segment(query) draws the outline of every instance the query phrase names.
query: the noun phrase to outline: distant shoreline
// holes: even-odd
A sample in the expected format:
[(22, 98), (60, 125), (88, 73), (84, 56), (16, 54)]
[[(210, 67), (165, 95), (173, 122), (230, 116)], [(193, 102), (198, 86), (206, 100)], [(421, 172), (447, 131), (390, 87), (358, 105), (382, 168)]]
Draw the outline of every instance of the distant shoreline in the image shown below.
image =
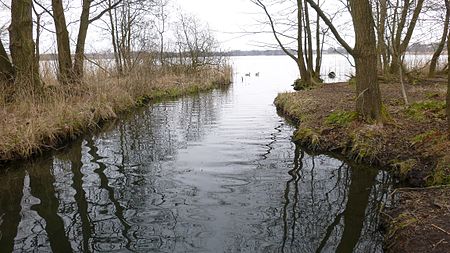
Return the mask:
[[(240, 56), (285, 56), (286, 54), (281, 50), (231, 50), (233, 51), (217, 52), (212, 55), (217, 56), (231, 57)], [(89, 53), (91, 54), (86, 54), (86, 58), (91, 59), (109, 59), (114, 60), (114, 55), (111, 53)], [(57, 54), (42, 54), (40, 57), (40, 61), (46, 61), (57, 60)], [(332, 49), (329, 49), (323, 52), (324, 55), (340, 54), (347, 55), (349, 54), (343, 50), (337, 49), (336, 50)], [(406, 55), (431, 55), (435, 52), (429, 51), (409, 51)], [(177, 57), (176, 53), (167, 53), (167, 57)], [(150, 54), (153, 52), (134, 52), (135, 55), (140, 53), (145, 54)], [(445, 56), (448, 53), (444, 51), (441, 55), (441, 57)]]

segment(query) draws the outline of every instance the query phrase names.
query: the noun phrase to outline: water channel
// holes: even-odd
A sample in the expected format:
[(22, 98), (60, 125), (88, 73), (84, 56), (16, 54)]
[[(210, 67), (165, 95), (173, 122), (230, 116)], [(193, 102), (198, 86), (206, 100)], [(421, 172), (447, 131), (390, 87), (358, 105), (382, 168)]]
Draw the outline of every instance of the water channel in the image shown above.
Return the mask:
[(295, 67), (286, 56), (260, 57), (239, 57), (232, 59), (235, 69), (235, 83), (228, 88), (147, 106), (106, 125), (101, 131), (84, 136), (62, 149), (32, 161), (14, 164), (0, 170), (0, 252), (257, 252), (382, 252), (382, 236), (379, 230), (379, 206), (386, 200), (391, 180), (387, 173), (368, 167), (355, 165), (324, 155), (309, 154), (290, 141), (294, 128), (277, 114), (273, 101), (278, 92), (291, 90), (290, 86), (296, 75)]

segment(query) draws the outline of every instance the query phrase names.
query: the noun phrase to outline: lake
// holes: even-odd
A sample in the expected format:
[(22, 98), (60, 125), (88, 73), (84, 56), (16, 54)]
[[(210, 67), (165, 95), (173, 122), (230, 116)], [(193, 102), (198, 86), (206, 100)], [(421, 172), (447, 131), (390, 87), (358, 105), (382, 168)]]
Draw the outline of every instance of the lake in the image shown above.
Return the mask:
[[(392, 180), (386, 172), (365, 166), (352, 164), (326, 155), (309, 153), (290, 140), (295, 128), (277, 114), (273, 101), (278, 92), (289, 91), (297, 73), (295, 65), (286, 56), (232, 57), (235, 82), (228, 88), (148, 105), (105, 125), (99, 131), (83, 136), (61, 150), (52, 152), (34, 160), (12, 164), (0, 171), (0, 252), (46, 251), (61, 252), (382, 252), (383, 235), (379, 231), (379, 208), (387, 199)], [(324, 58), (324, 74), (330, 71), (336, 72), (338, 81), (344, 80), (349, 73), (349, 65), (344, 57), (327, 54)]]

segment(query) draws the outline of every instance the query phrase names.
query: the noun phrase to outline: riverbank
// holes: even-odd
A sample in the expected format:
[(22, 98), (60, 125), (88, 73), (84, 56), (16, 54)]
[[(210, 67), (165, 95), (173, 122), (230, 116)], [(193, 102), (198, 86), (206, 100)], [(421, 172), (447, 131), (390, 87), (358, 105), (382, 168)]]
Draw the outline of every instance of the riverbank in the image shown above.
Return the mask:
[[(402, 98), (400, 84), (395, 82), (382, 82), (381, 87), (384, 107), (388, 121), (382, 125), (367, 124), (358, 120), (354, 111), (354, 86), (350, 83), (325, 84), (312, 90), (279, 94), (275, 101), (279, 112), (298, 123), (298, 128), (294, 135), (294, 140), (311, 149), (323, 152), (336, 152), (357, 161), (372, 164), (383, 167), (389, 170), (398, 178), (401, 185), (416, 187), (423, 187), (450, 184), (450, 143), (446, 137), (445, 104), (446, 86), (447, 78), (436, 78), (421, 81), (414, 85), (406, 85), (410, 106), (405, 106)], [(389, 224), (387, 235), (387, 244), (393, 252), (422, 252), (419, 247), (406, 243), (402, 244), (402, 238), (407, 238), (411, 241), (421, 241), (425, 247), (439, 243), (447, 247), (450, 239), (443, 237), (434, 237), (430, 234), (417, 235), (426, 230), (421, 223), (398, 224), (396, 221), (400, 220), (413, 210), (427, 210), (428, 201), (416, 202), (407, 201), (405, 195), (396, 193), (397, 201), (392, 209), (386, 210)], [(417, 199), (441, 199), (445, 196), (449, 196), (450, 188), (444, 188), (439, 191), (426, 189), (415, 193)], [(445, 231), (450, 231), (450, 225), (446, 221), (449, 210), (445, 207), (434, 210), (434, 223)], [(421, 240), (425, 235), (428, 240)], [(415, 235), (412, 231), (419, 233)]]
[(56, 80), (47, 79), (45, 92), (42, 96), (20, 100), (12, 103), (7, 103), (5, 98), (1, 95), (6, 93), (0, 91), (0, 162), (23, 159), (42, 153), (43, 151), (56, 148), (65, 142), (74, 139), (81, 134), (97, 126), (100, 122), (115, 118), (120, 113), (155, 100), (180, 96), (209, 90), (231, 84), (231, 70), (228, 66), (219, 69), (212, 68), (193, 73), (167, 71), (163, 72), (147, 71), (138, 72), (122, 77), (113, 77), (97, 74), (86, 77), (84, 83), (71, 86), (64, 86), (58, 85)]

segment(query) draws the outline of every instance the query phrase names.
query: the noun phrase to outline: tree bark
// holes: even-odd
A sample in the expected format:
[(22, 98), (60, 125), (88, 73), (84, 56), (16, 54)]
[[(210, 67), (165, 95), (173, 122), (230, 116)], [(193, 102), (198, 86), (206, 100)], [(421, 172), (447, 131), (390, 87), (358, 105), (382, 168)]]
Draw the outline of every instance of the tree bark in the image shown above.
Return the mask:
[(0, 41), (0, 80), (4, 82), (9, 82), (13, 81), (14, 77), (14, 70), (8, 55), (1, 40)]
[(297, 0), (297, 54), (297, 63), (300, 73), (301, 80), (308, 86), (313, 83), (312, 82), (310, 73), (307, 68), (304, 59), (304, 55), (302, 43), (303, 38), (302, 34), (303, 24), (303, 1), (301, 0)]
[(356, 112), (365, 119), (371, 121), (373, 120), (378, 121), (382, 121), (381, 107), (382, 107), (380, 90), (377, 75), (377, 49), (376, 38), (374, 28), (374, 24), (371, 5), (369, 0), (350, 0), (351, 13), (355, 32), (355, 45), (354, 54), (356, 66), (356, 90), (357, 94), (356, 103)]
[(53, 17), (55, 25), (56, 32), (57, 46), (58, 54), (59, 76), (59, 81), (64, 84), (71, 83), (73, 80), (72, 63), (69, 34), (67, 28), (65, 16), (63, 7), (62, 0), (52, 0)]
[(10, 49), (13, 66), (14, 66), (16, 75), (15, 84), (15, 91), (35, 94), (41, 92), (42, 87), (35, 56), (35, 47), (33, 39), (32, 4), (32, 0), (15, 0), (11, 2), (11, 23), (9, 28), (10, 40)]
[(90, 12), (91, 0), (83, 0), (82, 11), (80, 18), (80, 24), (78, 34), (75, 54), (73, 68), (73, 72), (74, 76), (77, 80), (81, 80), (83, 78), (84, 68), (84, 59), (85, 45), (89, 23), (89, 16)]
[[(323, 42), (321, 42), (320, 35), (320, 17), (316, 12), (316, 57), (315, 68), (314, 73), (315, 71), (315, 78), (320, 79), (320, 75), (322, 60), (322, 52), (323, 52), (322, 48)], [(317, 0), (317, 4), (320, 5), (320, 0)]]
[(435, 74), (437, 64), (439, 57), (441, 54), (445, 46), (446, 37), (448, 36), (449, 30), (450, 11), (448, 9), (446, 12), (446, 17), (445, 17), (443, 34), (437, 48), (436, 49), (432, 57), (430, 64), (429, 72), (428, 76), (432, 78)]
[[(447, 71), (448, 73), (448, 79), (447, 84), (448, 82), (447, 89), (446, 107), (447, 117), (447, 128), (448, 138), (450, 141), (450, 65)], [(447, 41), (447, 46), (448, 64), (450, 64), (450, 32), (449, 30)], [(445, 2), (447, 10), (447, 14), (450, 13), (450, 0), (445, 0)]]
[(331, 21), (319, 6), (312, 0), (306, 0), (317, 12), (330, 29), (340, 44), (354, 57), (356, 65), (356, 111), (365, 121), (374, 121), (378, 122), (382, 121), (382, 109), (381, 94), (378, 82), (377, 73), (377, 45), (374, 27), (374, 22), (372, 14), (372, 8), (370, 0), (350, 0), (350, 9), (355, 32), (355, 48), (351, 48), (345, 40), (341, 36)]
[(384, 36), (385, 36), (386, 29), (387, 7), (387, 0), (380, 0), (379, 3), (378, 28), (377, 26), (378, 46), (378, 54), (379, 64), (378, 68), (384, 73), (387, 72), (388, 59), (386, 50), (387, 46), (386, 45)]
[[(114, 57), (117, 71), (119, 75), (122, 75), (123, 71), (122, 72), (121, 61), (119, 57), (119, 51), (117, 43), (118, 43), (116, 37), (117, 32), (116, 31), (116, 26), (114, 20), (116, 18), (115, 14), (113, 17), (113, 13), (111, 9), (110, 9), (108, 15), (109, 13), (109, 20), (110, 22), (112, 42)], [(111, 6), (111, 1), (109, 1), (109, 5)]]
[[(305, 2), (304, 7), (304, 17), (305, 15), (304, 21), (306, 34), (306, 38), (307, 42), (305, 46), (306, 54), (306, 60), (307, 68), (311, 77), (312, 78), (316, 77), (316, 73), (315, 74), (313, 63), (313, 53), (312, 38), (313, 38), (310, 25), (310, 21), (309, 14), (308, 6)], [(319, 76), (320, 74), (321, 73), (317, 73)]]

